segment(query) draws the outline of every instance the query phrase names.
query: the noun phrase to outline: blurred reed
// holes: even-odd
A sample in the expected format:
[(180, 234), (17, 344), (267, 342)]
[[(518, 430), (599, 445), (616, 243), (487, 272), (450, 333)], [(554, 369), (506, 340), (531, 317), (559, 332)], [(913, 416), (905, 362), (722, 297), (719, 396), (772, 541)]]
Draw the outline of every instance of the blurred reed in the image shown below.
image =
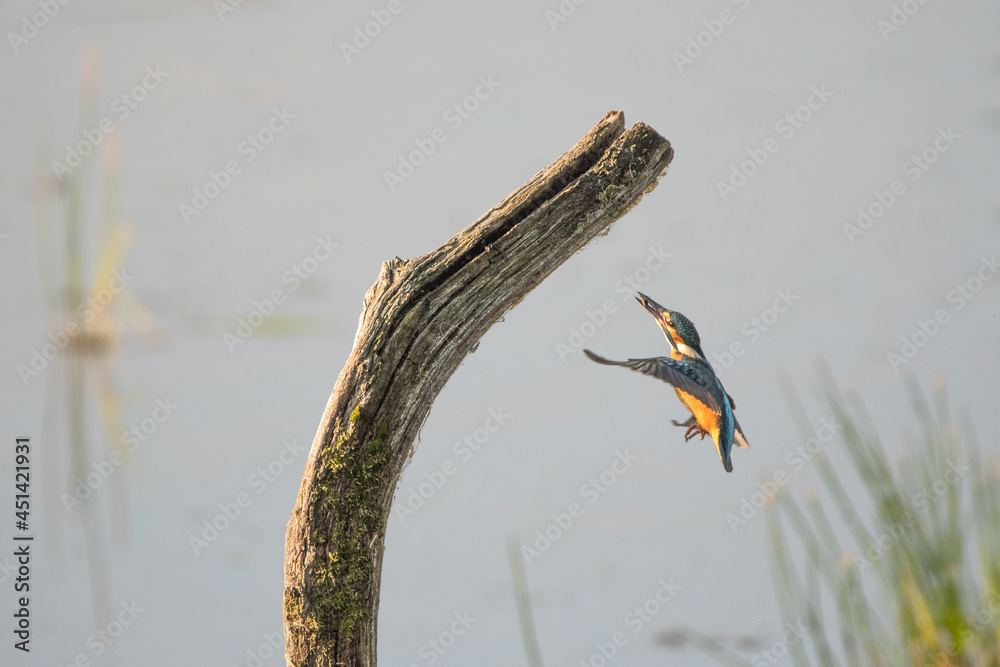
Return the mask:
[[(87, 268), (86, 193), (90, 164), (87, 160), (59, 179), (49, 167), (49, 143), (41, 135), (38, 142), (38, 171), (35, 181), (37, 243), (41, 286), (45, 300), (49, 343), (54, 337), (62, 351), (45, 369), (47, 375), (43, 439), (47, 444), (43, 480), (43, 504), (47, 542), (59, 549), (62, 531), (72, 518), (79, 515), (86, 547), (95, 620), (101, 622), (111, 618), (106, 523), (95, 496), (103, 495), (103, 485), (81, 500), (77, 489), (92, 471), (92, 462), (107, 459), (112, 451), (127, 461), (130, 453), (124, 448), (119, 395), (114, 382), (113, 356), (120, 339), (120, 315), (124, 312), (135, 330), (147, 330), (151, 317), (125, 288), (116, 293), (109, 289), (114, 271), (122, 267), (133, 236), (132, 226), (119, 215), (121, 159), (121, 136), (114, 130), (100, 141), (100, 180), (97, 211), (98, 235), (89, 272)], [(90, 46), (82, 57), (79, 123), (80, 132), (96, 127), (101, 58), (99, 49)], [(106, 480), (111, 531), (118, 546), (127, 544), (129, 537), (127, 474), (124, 465)], [(88, 425), (95, 401), (105, 445), (95, 451), (89, 443), (94, 431)], [(63, 442), (60, 426), (65, 425), (65, 450)]]
[[(960, 429), (950, 412), (943, 375), (933, 377), (931, 402), (912, 376), (906, 382), (916, 417), (911, 452), (894, 473), (870, 415), (856, 395), (842, 393), (825, 363), (819, 369), (826, 400), (841, 425), (845, 449), (872, 505), (863, 515), (863, 499), (851, 496), (824, 451), (814, 458), (827, 500), (814, 493), (800, 501), (784, 489), (768, 514), (773, 576), (779, 604), (785, 623), (799, 623), (807, 629), (802, 640), (786, 646), (793, 663), (798, 666), (1000, 667), (1000, 465), (995, 457), (985, 460), (967, 419)], [(813, 433), (798, 395), (787, 378), (781, 384), (803, 438)]]

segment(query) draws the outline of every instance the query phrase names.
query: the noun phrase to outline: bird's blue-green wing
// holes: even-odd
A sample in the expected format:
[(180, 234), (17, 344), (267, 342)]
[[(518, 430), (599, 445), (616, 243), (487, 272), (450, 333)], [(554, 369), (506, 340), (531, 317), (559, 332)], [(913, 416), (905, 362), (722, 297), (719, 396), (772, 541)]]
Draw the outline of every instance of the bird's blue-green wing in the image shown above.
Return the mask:
[(733, 418), (734, 420), (734, 442), (738, 447), (747, 448), (750, 446), (746, 439), (741, 427), (734, 414)]
[(718, 398), (710, 389), (714, 382), (713, 378), (709, 377), (699, 362), (692, 362), (663, 357), (639, 359), (630, 359), (626, 361), (615, 361), (604, 358), (588, 350), (583, 351), (592, 360), (600, 364), (624, 366), (662, 380), (690, 395), (702, 403), (715, 414), (722, 415), (722, 409)]
[[(734, 420), (734, 441), (738, 447), (748, 448), (750, 446), (746, 439), (741, 427), (734, 414), (733, 418)], [(727, 392), (726, 395), (729, 401), (731, 410), (735, 411), (735, 403), (732, 397)]]

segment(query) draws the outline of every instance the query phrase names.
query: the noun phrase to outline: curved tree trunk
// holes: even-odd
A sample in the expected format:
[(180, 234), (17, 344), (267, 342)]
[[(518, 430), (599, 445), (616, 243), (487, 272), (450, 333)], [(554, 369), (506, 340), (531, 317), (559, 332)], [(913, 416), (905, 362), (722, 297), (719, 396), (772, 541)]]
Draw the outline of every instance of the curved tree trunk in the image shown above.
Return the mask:
[(674, 155), (668, 141), (641, 122), (625, 132), (622, 112), (611, 111), (579, 143), (459, 234), (434, 251), (411, 260), (395, 259), (383, 263), (378, 279), (365, 297), (354, 347), (336, 383), (307, 460), (304, 476), (286, 533), (284, 600), (286, 655), (288, 665), (368, 667), (376, 666), (376, 628), (385, 530), (396, 485), (417, 434), (440, 390), (488, 328), (561, 264), (630, 209), (654, 186)]

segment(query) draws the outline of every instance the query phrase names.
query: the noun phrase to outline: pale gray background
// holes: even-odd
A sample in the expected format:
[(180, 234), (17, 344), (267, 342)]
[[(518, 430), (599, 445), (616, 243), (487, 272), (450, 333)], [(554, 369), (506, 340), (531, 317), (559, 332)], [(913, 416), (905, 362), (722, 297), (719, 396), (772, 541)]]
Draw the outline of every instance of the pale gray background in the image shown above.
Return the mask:
[[(751, 635), (768, 644), (780, 636), (761, 516), (734, 535), (726, 520), (773, 470), (786, 470), (797, 494), (816, 484), (814, 466), (795, 473), (784, 457), (800, 442), (774, 378), (784, 367), (802, 388), (814, 420), (829, 414), (818, 397), (812, 359), (825, 354), (842, 383), (861, 392), (894, 456), (903, 455), (912, 411), (886, 356), (941, 307), (951, 319), (910, 364), (922, 382), (943, 370), (955, 405), (969, 410), (986, 447), (996, 452), (1000, 280), (992, 280), (959, 312), (945, 297), (1000, 249), (997, 153), (1000, 148), (1000, 7), (991, 2), (928, 2), (885, 40), (876, 23), (893, 13), (892, 2), (585, 2), (553, 30), (545, 15), (559, 4), (402, 1), (403, 11), (349, 64), (338, 46), (386, 4), (246, 0), (221, 20), (210, 1), (71, 2), (16, 55), (5, 36), (39, 5), (11, 0), (0, 8), (0, 155), (0, 296), (3, 306), (0, 437), (41, 436), (46, 379), (23, 385), (15, 369), (46, 341), (32, 190), (37, 136), (48, 136), (54, 159), (76, 140), (81, 53), (93, 43), (103, 50), (99, 116), (153, 65), (170, 74), (119, 127), (124, 141), (122, 210), (137, 232), (126, 266), (164, 341), (157, 347), (127, 332), (115, 360), (126, 425), (138, 424), (166, 396), (181, 406), (130, 463), (132, 543), (112, 555), (111, 603), (134, 600), (145, 611), (105, 655), (95, 659), (86, 639), (94, 632), (81, 525), (74, 521), (59, 551), (36, 544), (33, 651), (28, 659), (10, 648), (11, 580), (2, 581), (2, 664), (65, 665), (82, 653), (102, 665), (247, 665), (247, 652), (281, 627), (282, 541), (306, 456), (301, 455), (258, 497), (247, 478), (278, 455), (286, 438), (308, 443), (352, 342), (362, 298), (386, 258), (415, 256), (436, 247), (569, 148), (610, 109), (624, 109), (629, 124), (644, 120), (673, 142), (677, 157), (657, 189), (603, 238), (563, 266), (490, 332), (441, 393), (400, 485), (397, 502), (454, 454), (451, 445), (483, 425), (491, 407), (512, 417), (409, 521), (389, 524), (378, 631), (381, 665), (427, 665), (419, 649), (466, 609), (477, 620), (436, 665), (524, 665), (503, 539), (512, 530), (526, 541), (580, 496), (580, 487), (626, 449), (640, 460), (527, 571), (546, 665), (577, 665), (619, 629), (630, 636), (613, 665), (714, 665), (693, 652), (675, 653), (653, 641), (658, 631), (684, 625), (726, 640)], [(741, 340), (748, 351), (722, 374), (753, 449), (734, 453), (735, 474), (726, 475), (708, 441), (685, 444), (668, 419), (686, 416), (668, 388), (636, 375), (592, 365), (577, 352), (564, 362), (555, 349), (609, 297), (619, 308), (586, 344), (611, 357), (662, 355), (667, 346), (649, 316), (614, 285), (644, 263), (651, 245), (672, 254), (642, 290), (695, 320), (709, 356)], [(281, 315), (312, 315), (318, 323), (307, 335), (255, 336), (231, 355), (221, 337), (311, 251), (319, 234), (340, 244), (334, 256), (281, 307)], [(291, 124), (191, 225), (185, 225), (177, 209), (267, 121), (276, 106), (296, 115)], [(240, 492), (250, 492), (254, 503), (210, 548), (195, 558), (187, 539)], [(448, 138), (406, 182), (390, 193), (382, 174), (438, 126)], [(908, 189), (870, 231), (850, 244), (842, 227), (899, 177)], [(725, 203), (715, 185), (772, 136), (781, 149)], [(654, 594), (662, 577), (683, 588), (638, 635), (622, 623), (625, 613)], [(726, 8), (736, 17), (694, 63), (679, 71), (672, 56)], [(930, 147), (940, 126), (961, 136), (916, 183), (901, 172), (910, 155)], [(774, 124), (807, 100), (814, 85), (834, 94), (790, 139), (780, 136)], [(480, 75), (502, 84), (457, 130), (441, 114), (474, 91)], [(755, 342), (740, 329), (771, 305), (777, 288), (800, 298)], [(10, 553), (11, 454), (0, 454), (2, 554)], [(95, 210), (97, 183), (85, 187), (87, 211)], [(88, 243), (97, 235), (92, 213), (86, 223)], [(100, 434), (91, 405), (92, 443)]]

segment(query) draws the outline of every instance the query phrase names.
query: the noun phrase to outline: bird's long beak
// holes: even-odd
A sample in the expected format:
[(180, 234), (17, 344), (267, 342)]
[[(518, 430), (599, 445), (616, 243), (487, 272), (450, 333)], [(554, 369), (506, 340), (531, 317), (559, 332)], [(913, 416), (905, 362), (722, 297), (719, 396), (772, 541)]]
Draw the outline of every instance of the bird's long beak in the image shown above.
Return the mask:
[(666, 309), (644, 294), (638, 293), (637, 301), (653, 315), (657, 322), (661, 327), (670, 345), (675, 351), (679, 351), (671, 333), (672, 327), (667, 318), (667, 313)]
[(652, 299), (641, 293), (636, 298), (636, 300), (653, 315), (661, 326), (667, 326), (666, 314), (666, 310)]

